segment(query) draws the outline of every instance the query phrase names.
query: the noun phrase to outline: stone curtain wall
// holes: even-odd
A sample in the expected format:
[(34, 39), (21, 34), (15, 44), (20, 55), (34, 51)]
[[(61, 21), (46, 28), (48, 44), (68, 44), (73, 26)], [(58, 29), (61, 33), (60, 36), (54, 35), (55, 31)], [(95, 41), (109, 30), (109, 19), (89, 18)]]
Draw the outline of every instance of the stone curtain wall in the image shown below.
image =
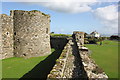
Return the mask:
[(8, 16), (5, 14), (1, 14), (0, 17), (1, 22), (0, 20), (1, 24), (0, 25), (0, 55), (2, 56), (1, 59), (12, 57), (13, 57), (13, 21), (12, 17)]
[(63, 50), (61, 49), (64, 49), (64, 46), (68, 43), (68, 39), (65, 37), (52, 37), (51, 35), (50, 40), (51, 48), (59, 49)]
[(93, 80), (95, 79), (100, 80), (102, 79), (107, 80), (108, 78), (108, 77), (102, 69), (97, 65), (93, 59), (92, 60), (88, 52), (88, 49), (84, 47), (84, 32), (74, 32), (73, 37), (73, 39), (70, 39), (64, 48), (64, 50), (62, 52), (61, 57), (60, 55), (59, 59), (56, 60), (56, 64), (55, 65), (48, 76), (48, 78), (78, 78), (76, 79), (80, 78), (82, 80)]
[(1, 19), (2, 16), (0, 14), (0, 59), (2, 59), (2, 17)]
[(42, 56), (48, 54), (52, 53), (51, 52), (50, 47), (50, 35), (49, 37), (50, 29), (50, 16), (43, 13), (39, 11), (34, 10), (32, 11), (28, 11), (16, 10), (12, 10), (11, 13), (12, 18), (13, 16), (14, 30), (14, 55), (17, 57), (33, 57)]

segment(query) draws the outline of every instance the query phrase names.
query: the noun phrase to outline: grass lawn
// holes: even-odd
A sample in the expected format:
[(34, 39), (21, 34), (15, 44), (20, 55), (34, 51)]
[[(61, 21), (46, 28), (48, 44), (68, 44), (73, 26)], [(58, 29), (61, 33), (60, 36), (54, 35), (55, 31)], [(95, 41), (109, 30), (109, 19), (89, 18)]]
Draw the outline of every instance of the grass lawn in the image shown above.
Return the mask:
[(109, 78), (118, 78), (118, 46), (120, 46), (117, 41), (113, 41), (105, 40), (107, 41), (103, 41), (102, 45), (88, 44), (84, 45), (89, 48), (91, 52), (91, 56), (101, 68), (105, 71)]
[[(3, 59), (2, 62), (2, 78), (18, 78), (22, 77), (22, 76), (33, 68), (35, 68), (33, 67), (42, 61), (47, 57), (49, 56), (47, 55), (48, 56), (35, 57), (27, 59), (15, 57), (10, 58), (6, 59)], [(56, 50), (52, 49), (52, 52)]]
[(49, 35), (56, 37), (54, 36), (58, 36), (69, 37), (73, 35), (71, 34), (51, 34)]

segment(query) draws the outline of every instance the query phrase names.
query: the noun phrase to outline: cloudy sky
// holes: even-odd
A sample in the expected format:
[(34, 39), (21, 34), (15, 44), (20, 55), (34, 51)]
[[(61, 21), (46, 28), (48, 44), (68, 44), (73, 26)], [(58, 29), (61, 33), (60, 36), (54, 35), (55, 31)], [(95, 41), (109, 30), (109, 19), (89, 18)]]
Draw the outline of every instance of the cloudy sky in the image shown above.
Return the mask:
[[(79, 0), (74, 1), (72, 0), (60, 0), (62, 1), (54, 0), (49, 0), (49, 2), (45, 0), (44, 1), (42, 0), (38, 2), (38, 0), (34, 0), (34, 2), (31, 0), (22, 0), (24, 1), (18, 0), (6, 0), (2, 1), (2, 13), (10, 15), (9, 11), (12, 10), (38, 10), (51, 15), (51, 32), (60, 33), (70, 34), (74, 31), (81, 31), (89, 33), (95, 30), (102, 34), (113, 34), (118, 33), (118, 0), (111, 0), (103, 1), (101, 0), (101, 2), (96, 0), (84, 0), (84, 2), (82, 2)], [(25, 1), (27, 2), (24, 2)]]

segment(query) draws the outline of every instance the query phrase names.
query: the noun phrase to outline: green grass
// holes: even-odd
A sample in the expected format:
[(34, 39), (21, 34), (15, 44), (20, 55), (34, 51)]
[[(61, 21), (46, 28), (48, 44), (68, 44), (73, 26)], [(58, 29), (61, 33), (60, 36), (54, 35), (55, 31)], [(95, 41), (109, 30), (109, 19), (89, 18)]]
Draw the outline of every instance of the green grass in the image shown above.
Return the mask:
[(73, 35), (69, 34), (49, 34), (52, 36), (57, 37), (55, 36), (60, 36), (69, 37)]
[(105, 42), (104, 40), (102, 45), (87, 44), (85, 46), (89, 48), (91, 51), (91, 56), (101, 68), (105, 71), (109, 78), (118, 78), (118, 44), (120, 46), (117, 41), (110, 41), (106, 40)]
[[(35, 67), (33, 66), (35, 66), (42, 61), (47, 57), (48, 57), (48, 55), (46, 56), (34, 57), (27, 59), (15, 57), (10, 58), (6, 59), (3, 59), (2, 62), (2, 78), (18, 78), (22, 77), (22, 76), (33, 68)], [(52, 52), (56, 50), (54, 49), (51, 50)]]

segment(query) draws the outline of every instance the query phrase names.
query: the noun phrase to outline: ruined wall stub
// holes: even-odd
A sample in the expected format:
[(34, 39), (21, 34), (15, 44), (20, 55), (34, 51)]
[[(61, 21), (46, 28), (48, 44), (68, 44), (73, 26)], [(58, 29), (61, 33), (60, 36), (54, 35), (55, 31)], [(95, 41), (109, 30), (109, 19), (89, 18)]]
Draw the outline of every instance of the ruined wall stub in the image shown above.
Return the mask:
[(51, 53), (50, 46), (50, 35), (49, 37), (50, 29), (50, 16), (45, 14), (41, 12), (36, 10), (30, 11), (16, 10), (12, 10), (11, 13), (12, 18), (13, 16), (14, 30), (14, 55), (17, 57), (30, 57), (45, 56), (43, 55), (49, 54)]
[(79, 43), (79, 45), (83, 46), (84, 44), (84, 32), (74, 31), (72, 37), (73, 35), (74, 40), (75, 38)]
[(8, 16), (5, 14), (1, 14), (0, 17), (0, 23), (1, 21), (0, 26), (0, 56), (2, 56), (1, 59), (12, 57), (13, 57), (13, 21), (12, 17)]

